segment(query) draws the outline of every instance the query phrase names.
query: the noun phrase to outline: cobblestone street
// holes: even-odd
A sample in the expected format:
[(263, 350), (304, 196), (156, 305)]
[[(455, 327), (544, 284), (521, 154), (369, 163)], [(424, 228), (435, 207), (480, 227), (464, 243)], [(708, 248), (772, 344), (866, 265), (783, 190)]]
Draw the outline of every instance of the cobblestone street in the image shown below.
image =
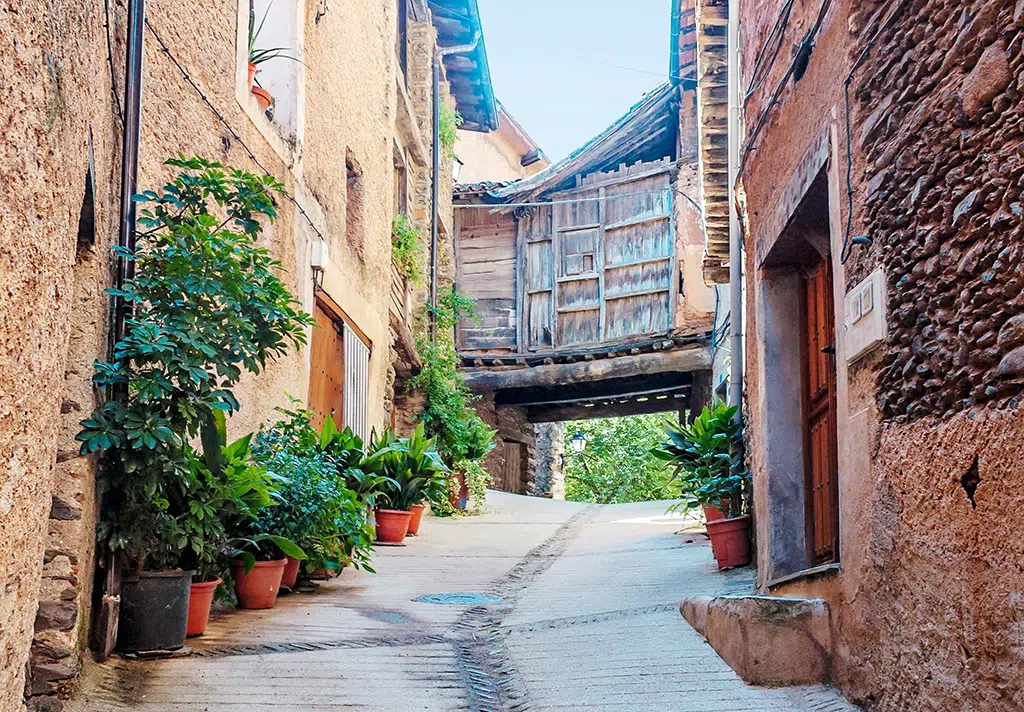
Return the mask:
[[(705, 538), (678, 535), (680, 520), (663, 517), (664, 504), (590, 506), (490, 492), (488, 515), (454, 520), (427, 519), (421, 536), (401, 548), (380, 548), (376, 559), (377, 575), (350, 572), (314, 592), (284, 596), (272, 611), (240, 611), (216, 617), (205, 637), (191, 641), (192, 656), (167, 660), (131, 661), (118, 658), (88, 667), (75, 712), (142, 710), (149, 712), (188, 712), (350, 710), (657, 710), (680, 712), (743, 710), (852, 710), (835, 692), (825, 688), (762, 689), (745, 685), (679, 615), (678, 602), (685, 595), (750, 591), (751, 571), (717, 572)], [(416, 602), (422, 594), (445, 593), (497, 593), (502, 603), (477, 607)]]

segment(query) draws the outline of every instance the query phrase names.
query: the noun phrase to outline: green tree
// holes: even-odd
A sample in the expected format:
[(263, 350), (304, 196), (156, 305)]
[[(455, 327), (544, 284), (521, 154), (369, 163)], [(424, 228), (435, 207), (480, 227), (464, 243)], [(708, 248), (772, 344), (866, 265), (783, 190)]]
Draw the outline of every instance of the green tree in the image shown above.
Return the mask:
[[(659, 445), (664, 437), (666, 421), (678, 419), (674, 413), (660, 413), (625, 417), (570, 421), (565, 424), (565, 460), (566, 498), (572, 501), (603, 503), (620, 503), (672, 499), (678, 495), (673, 480), (673, 472), (651, 454), (651, 450)], [(571, 438), (578, 430), (587, 437), (587, 444), (583, 454), (576, 454), (572, 447)]]

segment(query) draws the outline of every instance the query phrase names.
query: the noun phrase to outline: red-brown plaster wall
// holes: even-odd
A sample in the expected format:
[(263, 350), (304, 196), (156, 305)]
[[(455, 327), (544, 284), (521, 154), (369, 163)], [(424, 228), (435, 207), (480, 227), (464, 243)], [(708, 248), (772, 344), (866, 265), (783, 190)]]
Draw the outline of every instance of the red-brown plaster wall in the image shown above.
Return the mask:
[[(1018, 710), (1024, 707), (1024, 506), (1020, 370), (1012, 363), (999, 367), (1024, 340), (1010, 319), (1024, 310), (1020, 262), (1024, 250), (1020, 211), (1022, 166), (1020, 102), (1024, 73), (1021, 51), (1024, 2), (927, 0), (913, 2), (878, 39), (851, 86), (854, 207), (852, 234), (871, 234), (875, 247), (855, 250), (834, 281), (840, 293), (881, 265), (888, 281), (889, 340), (869, 357), (839, 371), (841, 573), (777, 588), (772, 593), (823, 596), (831, 603), (836, 642), (833, 677), (847, 695), (883, 710)], [(818, 126), (831, 123), (832, 251), (838, 252), (846, 215), (843, 82), (855, 57), (896, 3), (833, 2), (803, 79), (787, 85), (746, 162), (743, 183), (746, 201), (748, 353), (756, 353), (758, 272), (752, 247), (764, 238), (769, 216)], [(745, 121), (749, 132), (820, 5), (797, 1), (779, 58), (764, 87), (747, 103)], [(747, 0), (741, 2), (746, 76), (779, 8)], [(759, 435), (768, 427), (755, 410), (750, 413), (751, 463), (755, 479), (769, 476)], [(756, 403), (761, 388), (755, 368), (748, 364), (748, 402)], [(972, 477), (975, 456), (979, 481), (972, 505), (961, 479)], [(837, 322), (842, 340), (842, 311), (838, 305)]]

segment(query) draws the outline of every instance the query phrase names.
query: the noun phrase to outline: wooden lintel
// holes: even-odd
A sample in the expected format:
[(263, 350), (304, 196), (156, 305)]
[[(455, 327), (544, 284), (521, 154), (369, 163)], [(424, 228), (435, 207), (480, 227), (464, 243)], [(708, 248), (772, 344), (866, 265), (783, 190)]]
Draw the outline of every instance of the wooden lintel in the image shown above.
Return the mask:
[(614, 378), (636, 376), (673, 371), (691, 371), (711, 369), (711, 359), (707, 348), (699, 346), (667, 352), (648, 353), (627, 357), (578, 362), (571, 364), (555, 364), (498, 371), (478, 371), (465, 373), (467, 383), (474, 390), (492, 390), (538, 386), (554, 386), (590, 379)]

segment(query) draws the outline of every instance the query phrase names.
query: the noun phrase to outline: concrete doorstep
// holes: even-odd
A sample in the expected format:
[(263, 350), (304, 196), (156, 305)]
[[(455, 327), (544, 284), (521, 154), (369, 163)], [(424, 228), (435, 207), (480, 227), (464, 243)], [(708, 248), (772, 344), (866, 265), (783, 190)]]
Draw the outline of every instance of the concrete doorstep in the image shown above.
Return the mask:
[(830, 683), (832, 644), (828, 606), (824, 600), (748, 595), (701, 596), (684, 599), (679, 606), (682, 616), (746, 682), (759, 685), (792, 685)]

